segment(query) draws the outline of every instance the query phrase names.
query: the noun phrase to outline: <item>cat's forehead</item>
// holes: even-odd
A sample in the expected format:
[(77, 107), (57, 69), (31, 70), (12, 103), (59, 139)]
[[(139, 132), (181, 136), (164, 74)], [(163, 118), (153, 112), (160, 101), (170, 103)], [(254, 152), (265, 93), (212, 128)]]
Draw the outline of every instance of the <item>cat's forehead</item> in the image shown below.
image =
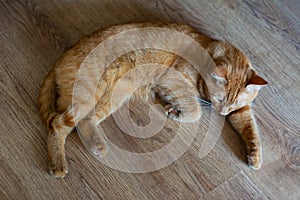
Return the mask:
[(226, 44), (228, 43), (222, 43), (222, 42), (217, 45), (216, 46), (213, 52), (212, 57), (215, 60), (220, 60), (220, 59), (226, 62), (227, 62), (228, 65), (232, 65), (236, 67), (243, 67), (245, 68), (252, 67), (250, 62), (248, 58), (241, 50), (236, 47), (232, 45)]
[(220, 57), (224, 57), (226, 52), (226, 48), (224, 46), (220, 45), (218, 45), (216, 49), (215, 47), (215, 49), (212, 56), (214, 60), (215, 59), (216, 59)]

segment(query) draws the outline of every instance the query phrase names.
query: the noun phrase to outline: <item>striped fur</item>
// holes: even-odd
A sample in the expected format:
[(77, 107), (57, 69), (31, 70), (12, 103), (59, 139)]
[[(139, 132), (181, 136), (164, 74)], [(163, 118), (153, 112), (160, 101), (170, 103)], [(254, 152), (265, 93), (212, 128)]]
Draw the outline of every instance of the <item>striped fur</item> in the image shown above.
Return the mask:
[[(120, 107), (124, 101), (128, 100), (135, 89), (134, 84), (135, 77), (125, 77), (126, 74), (134, 69), (138, 70), (138, 66), (149, 63), (164, 65), (166, 70), (154, 72), (153, 83), (139, 88), (131, 98), (146, 101), (153, 97), (165, 107), (167, 115), (172, 119), (184, 122), (192, 122), (199, 119), (201, 115), (201, 111), (197, 102), (200, 97), (211, 102), (214, 108), (223, 115), (231, 113), (228, 118), (234, 127), (241, 135), (248, 149), (249, 165), (256, 170), (261, 166), (261, 148), (257, 130), (249, 103), (257, 96), (259, 88), (267, 83), (256, 74), (246, 56), (239, 50), (230, 44), (212, 39), (197, 32), (190, 27), (186, 25), (155, 23), (140, 23), (115, 26), (94, 33), (82, 39), (73, 47), (65, 53), (45, 79), (40, 91), (38, 103), (42, 119), (49, 131), (48, 142), (49, 171), (57, 177), (64, 177), (68, 172), (66, 163), (64, 145), (67, 136), (77, 125), (85, 141), (90, 144), (90, 148), (97, 156), (104, 156), (107, 151), (104, 139), (97, 136), (97, 125)], [(162, 27), (181, 32), (193, 38), (208, 52), (217, 65), (211, 69), (211, 78), (215, 84), (213, 88), (208, 88), (200, 74), (187, 61), (172, 53), (155, 49), (143, 49), (127, 53), (119, 57), (108, 66), (98, 82), (98, 68), (86, 73), (83, 81), (81, 81), (80, 96), (77, 97), (80, 104), (72, 104), (74, 83), (82, 62), (97, 45), (110, 36), (134, 28), (141, 28), (144, 27)], [(117, 102), (111, 102), (118, 81), (124, 81), (116, 94)], [(145, 71), (145, 74), (139, 74), (139, 78), (144, 79), (150, 76)], [(225, 91), (217, 91), (224, 86)], [(89, 112), (95, 107), (95, 113)], [(181, 82), (184, 78), (186, 85)]]

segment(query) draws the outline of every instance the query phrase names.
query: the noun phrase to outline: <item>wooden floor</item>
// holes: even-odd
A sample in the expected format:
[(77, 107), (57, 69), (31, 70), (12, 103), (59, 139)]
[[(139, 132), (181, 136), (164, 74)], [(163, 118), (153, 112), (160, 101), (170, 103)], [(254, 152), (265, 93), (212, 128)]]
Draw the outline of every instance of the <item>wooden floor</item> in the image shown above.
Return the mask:
[[(231, 0), (203, 1), (192, 0), (188, 1), (146, 0), (105, 0), (75, 1), (63, 0), (54, 2), (43, 0), (1, 0), (0, 5), (0, 95), (0, 120), (0, 199), (161, 199), (300, 199), (300, 32), (300, 0), (266, 0), (255, 3), (248, 1)], [(64, 179), (55, 179), (47, 173), (46, 141), (47, 132), (40, 119), (37, 108), (37, 97), (41, 83), (58, 58), (81, 37), (102, 27), (114, 24), (139, 21), (161, 21), (184, 22), (189, 24), (205, 34), (228, 41), (240, 48), (249, 56), (255, 67), (270, 84), (262, 90), (254, 106), (255, 114), (262, 137), (264, 163), (260, 171), (251, 171), (245, 163), (246, 151), (240, 138), (226, 122), (221, 136), (213, 150), (203, 160), (198, 157), (198, 147), (203, 139), (200, 130), (188, 151), (172, 164), (158, 171), (138, 174), (125, 173), (109, 168), (91, 156), (81, 143), (77, 134), (72, 134), (66, 144), (66, 151), (70, 174)], [(136, 152), (161, 148), (175, 136), (171, 130), (166, 135), (162, 134), (143, 140), (124, 135), (115, 124), (113, 119), (109, 118), (103, 124), (110, 134), (109, 138), (122, 148)], [(147, 120), (141, 105), (133, 117)]]

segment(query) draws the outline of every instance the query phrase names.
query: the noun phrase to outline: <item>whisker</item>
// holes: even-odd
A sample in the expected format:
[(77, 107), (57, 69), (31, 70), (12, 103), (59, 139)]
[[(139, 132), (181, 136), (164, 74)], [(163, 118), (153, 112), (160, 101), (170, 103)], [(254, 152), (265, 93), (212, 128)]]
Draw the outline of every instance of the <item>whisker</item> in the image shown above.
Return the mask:
[[(211, 107), (211, 102), (205, 100), (200, 98), (201, 97), (196, 97), (196, 99), (201, 106), (204, 107)], [(195, 98), (184, 98), (184, 101), (181, 101), (181, 105), (182, 104), (188, 103), (195, 100)]]
[(210, 107), (211, 103), (211, 102), (205, 100), (200, 98), (200, 97), (197, 98), (198, 102), (202, 105), (202, 104), (206, 105), (209, 105)]
[(180, 100), (180, 104), (183, 106), (184, 105), (189, 105), (190, 103), (194, 103), (195, 101), (196, 99), (200, 105), (200, 106), (209, 108), (210, 106), (211, 108), (211, 102), (205, 100), (200, 98), (201, 97), (184, 97)]

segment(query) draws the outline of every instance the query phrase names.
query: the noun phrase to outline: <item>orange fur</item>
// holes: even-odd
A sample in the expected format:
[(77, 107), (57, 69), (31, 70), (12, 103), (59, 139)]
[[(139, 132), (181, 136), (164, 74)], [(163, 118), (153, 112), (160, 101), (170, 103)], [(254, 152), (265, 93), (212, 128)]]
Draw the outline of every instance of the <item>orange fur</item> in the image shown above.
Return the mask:
[[(49, 169), (57, 177), (64, 177), (67, 173), (67, 167), (65, 159), (64, 145), (66, 137), (76, 125), (83, 133), (83, 139), (91, 144), (91, 148), (98, 156), (104, 156), (107, 150), (103, 138), (96, 137), (97, 125), (120, 107), (131, 95), (134, 90), (133, 83), (134, 77), (126, 76), (131, 70), (138, 70), (137, 66), (149, 63), (154, 63), (166, 66), (166, 71), (153, 72), (156, 78), (154, 83), (139, 88), (134, 94), (133, 98), (146, 101), (154, 96), (166, 109), (167, 115), (172, 119), (187, 122), (191, 122), (199, 119), (201, 115), (201, 110), (195, 99), (199, 97), (211, 101), (214, 108), (220, 113), (224, 115), (231, 113), (228, 118), (234, 127), (241, 135), (247, 147), (249, 156), (249, 165), (257, 170), (261, 164), (261, 151), (259, 137), (253, 116), (249, 105), (257, 95), (259, 88), (267, 83), (257, 75), (246, 56), (240, 50), (225, 42), (212, 39), (199, 33), (187, 25), (155, 23), (132, 24), (113, 26), (105, 30), (98, 31), (80, 40), (76, 45), (66, 52), (47, 76), (41, 88), (38, 104), (42, 118), (49, 130), (48, 145)], [(153, 49), (142, 49), (127, 53), (119, 57), (106, 68), (98, 83), (93, 82), (99, 74), (92, 71), (86, 74), (87, 78), (82, 83), (82, 96), (78, 97), (81, 104), (72, 105), (74, 83), (80, 66), (89, 53), (100, 43), (110, 36), (130, 29), (144, 27), (162, 27), (183, 33), (193, 38), (206, 50), (217, 65), (212, 70), (211, 76), (215, 83), (215, 88), (207, 88), (203, 78), (187, 61), (175, 54), (161, 50)], [(119, 80), (123, 82), (117, 95), (117, 102), (111, 102), (114, 89)], [(184, 77), (188, 86), (183, 87), (179, 77)], [(218, 93), (218, 87), (225, 87), (225, 91)], [(146, 78), (150, 74), (145, 74), (140, 78)], [(95, 113), (89, 113), (95, 107)], [(84, 98), (89, 95), (93, 98)], [(209, 93), (211, 89), (215, 92)]]

